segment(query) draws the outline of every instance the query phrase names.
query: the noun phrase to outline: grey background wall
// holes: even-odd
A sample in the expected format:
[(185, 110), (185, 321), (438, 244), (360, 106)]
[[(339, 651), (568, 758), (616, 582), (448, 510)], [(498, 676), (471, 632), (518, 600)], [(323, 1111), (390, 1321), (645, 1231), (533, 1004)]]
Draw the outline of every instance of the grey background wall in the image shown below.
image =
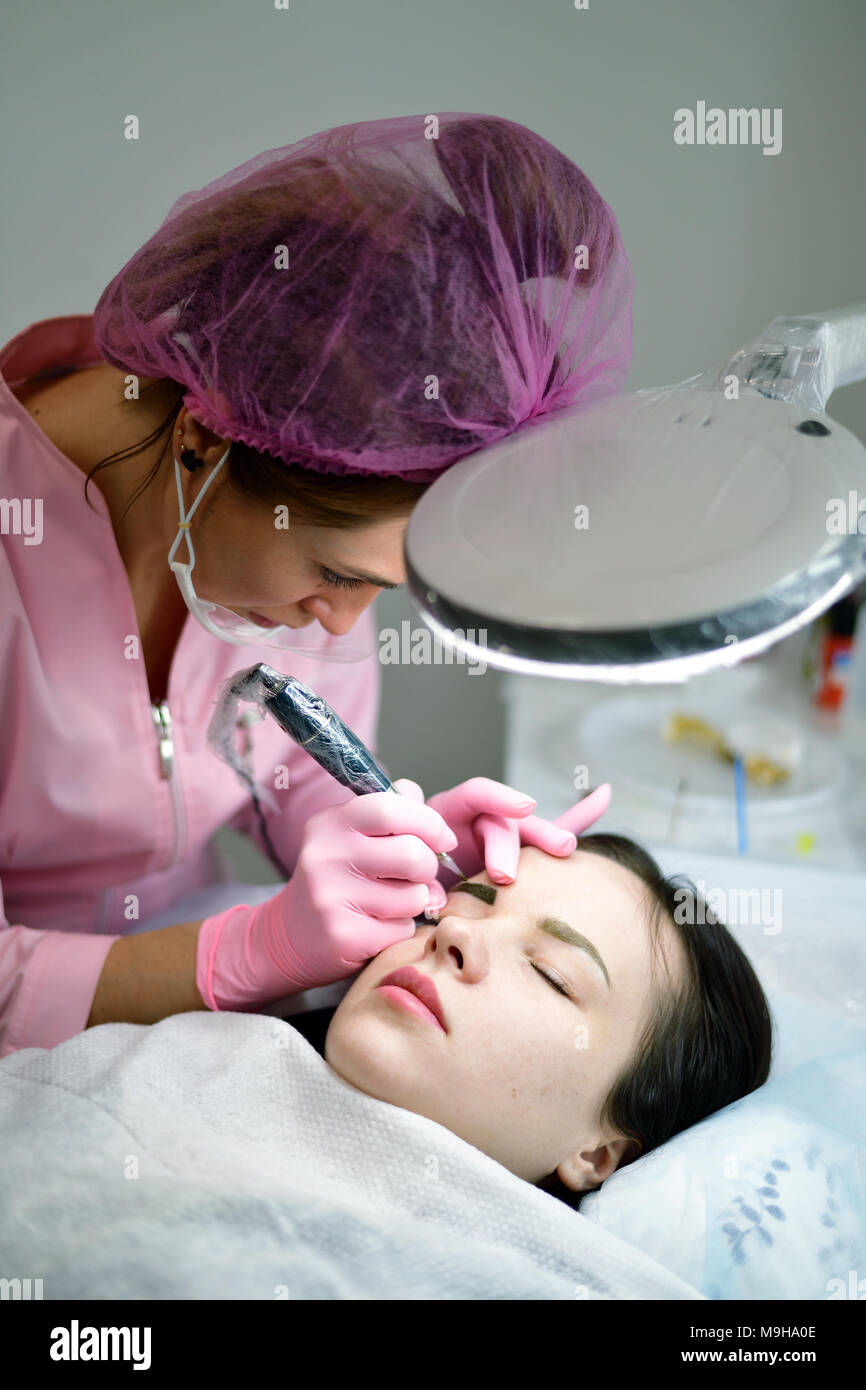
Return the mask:
[[(331, 126), (384, 116), (454, 110), (504, 115), (537, 130), (580, 165), (615, 210), (635, 275), (635, 349), (629, 389), (676, 382), (715, 363), (778, 316), (865, 301), (866, 8), (860, 0), (659, 0), (592, 0), (584, 12), (566, 0), (365, 0), (293, 0), (285, 11), (237, 0), (81, 0), (68, 7), (6, 6), (0, 77), (3, 213), (0, 223), (0, 332), (3, 342), (37, 319), (92, 309), (105, 284), (161, 221), (174, 199), (257, 153)], [(428, 794), (477, 773), (501, 777), (504, 722), (499, 675), (470, 676), (465, 667), (385, 666), (378, 747), (393, 775), (414, 776)], [(759, 146), (677, 146), (673, 140), (674, 110), (702, 101), (722, 107), (783, 108), (782, 152), (764, 156)], [(829, 408), (838, 422), (866, 438), (866, 382), (838, 392)], [(379, 626), (419, 621), (402, 590), (377, 600)], [(141, 140), (124, 140), (122, 122), (130, 112), (141, 118)]]

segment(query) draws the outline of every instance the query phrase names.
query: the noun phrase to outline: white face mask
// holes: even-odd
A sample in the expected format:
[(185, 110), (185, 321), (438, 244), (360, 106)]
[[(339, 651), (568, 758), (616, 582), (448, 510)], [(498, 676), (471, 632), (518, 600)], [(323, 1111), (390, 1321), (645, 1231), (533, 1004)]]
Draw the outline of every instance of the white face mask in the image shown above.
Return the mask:
[[(262, 644), (273, 646), (302, 655), (313, 656), (324, 660), (357, 661), (372, 655), (376, 648), (369, 624), (357, 623), (344, 636), (332, 637), (317, 621), (302, 628), (293, 628), (282, 624), (275, 627), (264, 627), (219, 604), (197, 597), (191, 575), (196, 562), (190, 527), (190, 521), (206, 491), (228, 458), (231, 444), (222, 457), (198, 494), (188, 514), (184, 515), (184, 501), (179, 461), (174, 460), (180, 518), (177, 535), (168, 554), (168, 563), (175, 575), (181, 593), (190, 612), (205, 629), (223, 640), (237, 645)], [(181, 538), (185, 534), (188, 548), (189, 564), (173, 559)]]

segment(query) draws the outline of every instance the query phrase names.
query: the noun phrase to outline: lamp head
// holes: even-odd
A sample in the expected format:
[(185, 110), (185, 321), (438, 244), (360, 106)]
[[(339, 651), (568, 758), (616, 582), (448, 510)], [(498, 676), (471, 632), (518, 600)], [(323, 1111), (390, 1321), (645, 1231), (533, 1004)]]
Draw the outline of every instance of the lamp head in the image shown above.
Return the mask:
[(461, 460), (436, 480), (414, 508), (406, 534), (405, 559), (409, 591), (425, 622), (445, 641), (506, 671), (619, 684), (673, 682), (755, 655), (808, 623), (860, 582), (866, 572), (866, 514), (861, 534), (850, 509), (850, 496), (866, 498), (866, 452), (855, 436), (817, 409), (773, 397), (747, 383), (729, 400), (715, 372), (669, 387), (620, 395), (529, 422), (497, 445)]

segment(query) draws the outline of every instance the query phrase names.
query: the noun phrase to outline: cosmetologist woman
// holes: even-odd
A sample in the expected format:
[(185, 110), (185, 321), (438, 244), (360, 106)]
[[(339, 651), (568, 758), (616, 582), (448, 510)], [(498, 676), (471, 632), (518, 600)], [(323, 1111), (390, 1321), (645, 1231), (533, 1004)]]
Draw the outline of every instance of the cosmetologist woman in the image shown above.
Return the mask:
[[(103, 291), (94, 312), (35, 322), (0, 350), (0, 661), (3, 725), (0, 778), (0, 1056), (27, 1047), (49, 1048), (103, 1021), (151, 1022), (192, 1009), (253, 1010), (353, 975), (383, 948), (411, 936), (428, 903), (444, 903), (436, 853), (450, 850), (465, 873), (513, 880), (521, 843), (564, 855), (609, 801), (605, 786), (552, 822), (533, 816), (531, 798), (479, 776), (425, 800), (418, 784), (358, 797), (335, 781), (272, 720), (237, 729), (254, 793), (212, 752), (205, 735), (221, 687), (239, 670), (263, 661), (309, 685), (374, 750), (380, 678), (371, 605), (379, 590), (403, 583), (403, 537), (413, 504), (444, 469), (540, 415), (622, 390), (630, 367), (632, 278), (613, 213), (578, 166), (526, 127), (494, 116), (448, 113), (353, 123), (265, 152), (175, 203), (163, 222)], [(225, 825), (250, 834), (288, 882), (251, 904), (211, 842)], [(228, 907), (193, 919), (187, 905), (218, 886)]]

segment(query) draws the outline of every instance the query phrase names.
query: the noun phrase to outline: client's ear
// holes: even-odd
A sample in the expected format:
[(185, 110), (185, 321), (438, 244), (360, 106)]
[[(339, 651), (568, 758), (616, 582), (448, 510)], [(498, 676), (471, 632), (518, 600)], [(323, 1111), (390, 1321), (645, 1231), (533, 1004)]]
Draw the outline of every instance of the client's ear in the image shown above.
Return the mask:
[(598, 1187), (618, 1168), (634, 1160), (640, 1154), (640, 1146), (637, 1140), (622, 1138), (613, 1140), (592, 1150), (584, 1150), (572, 1155), (557, 1167), (556, 1175), (563, 1184), (572, 1191), (589, 1191)]

